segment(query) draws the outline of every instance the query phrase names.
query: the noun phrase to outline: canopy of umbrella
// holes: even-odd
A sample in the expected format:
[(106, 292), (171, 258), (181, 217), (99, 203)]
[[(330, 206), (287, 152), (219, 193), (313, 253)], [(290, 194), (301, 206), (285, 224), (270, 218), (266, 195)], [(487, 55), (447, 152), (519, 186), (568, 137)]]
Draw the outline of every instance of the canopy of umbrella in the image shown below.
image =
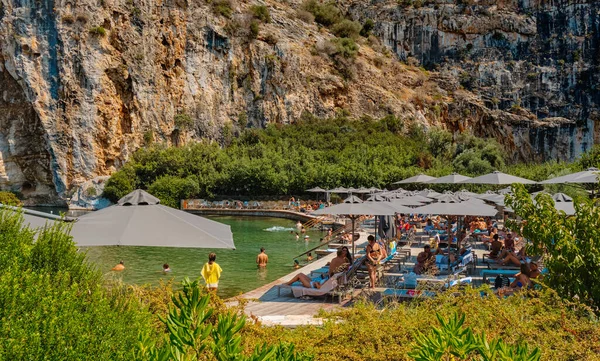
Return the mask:
[(222, 248), (235, 249), (230, 226), (160, 204), (159, 199), (142, 190), (136, 190), (119, 200), (117, 204), (82, 216), (75, 222), (71, 233), (76, 243), (80, 246), (107, 246), (112, 245), (135, 246), (183, 247), (192, 248)]

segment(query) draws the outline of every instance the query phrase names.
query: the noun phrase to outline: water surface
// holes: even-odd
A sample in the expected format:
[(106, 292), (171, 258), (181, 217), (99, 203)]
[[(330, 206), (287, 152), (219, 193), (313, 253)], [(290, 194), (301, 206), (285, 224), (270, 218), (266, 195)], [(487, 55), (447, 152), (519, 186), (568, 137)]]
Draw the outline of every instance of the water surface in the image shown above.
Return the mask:
[[(306, 241), (301, 237), (299, 241), (290, 231), (296, 232), (294, 221), (275, 218), (218, 216), (209, 216), (210, 219), (230, 225), (233, 233), (236, 250), (171, 248), (157, 247), (86, 247), (88, 258), (104, 272), (111, 276), (114, 272), (109, 270), (122, 259), (126, 267), (125, 271), (117, 274), (126, 283), (142, 285), (147, 284), (157, 285), (161, 279), (166, 280), (173, 278), (178, 282), (185, 277), (198, 278), (203, 265), (207, 260), (209, 252), (216, 252), (217, 262), (222, 268), (223, 272), (219, 285), (218, 294), (222, 297), (230, 297), (256, 288), (273, 281), (293, 271), (293, 258), (317, 245), (322, 234), (318, 231), (308, 231), (310, 238)], [(263, 270), (257, 269), (255, 260), (260, 248), (264, 246), (269, 257), (268, 267)], [(165, 274), (161, 271), (163, 263), (169, 263), (172, 273)], [(298, 260), (305, 264), (306, 255)]]

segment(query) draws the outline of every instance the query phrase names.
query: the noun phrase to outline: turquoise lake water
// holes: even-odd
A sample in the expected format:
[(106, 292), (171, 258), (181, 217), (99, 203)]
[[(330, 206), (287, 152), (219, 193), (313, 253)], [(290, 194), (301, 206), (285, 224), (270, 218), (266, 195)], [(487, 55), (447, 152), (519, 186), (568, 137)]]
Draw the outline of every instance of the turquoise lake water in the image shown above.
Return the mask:
[[(293, 263), (294, 257), (316, 246), (324, 234), (319, 231), (308, 231), (309, 240), (305, 241), (302, 237), (298, 241), (290, 231), (296, 232), (295, 221), (275, 218), (212, 216), (207, 218), (230, 225), (233, 233), (236, 250), (212, 249), (194, 249), (151, 247), (86, 247), (89, 260), (97, 265), (99, 269), (110, 277), (121, 278), (125, 283), (142, 285), (146, 284), (157, 285), (161, 279), (166, 281), (172, 278), (180, 282), (185, 276), (194, 279), (200, 277), (200, 270), (208, 258), (208, 253), (213, 252), (217, 253), (217, 263), (222, 267), (223, 271), (219, 284), (218, 294), (222, 297), (230, 297), (256, 288), (273, 281), (293, 271)], [(261, 270), (257, 269), (256, 260), (260, 247), (264, 247), (269, 257), (268, 268)], [(109, 270), (122, 259), (127, 269), (120, 273)], [(161, 271), (164, 262), (170, 265), (172, 272), (165, 274)], [(306, 255), (299, 259), (301, 264), (306, 263)]]

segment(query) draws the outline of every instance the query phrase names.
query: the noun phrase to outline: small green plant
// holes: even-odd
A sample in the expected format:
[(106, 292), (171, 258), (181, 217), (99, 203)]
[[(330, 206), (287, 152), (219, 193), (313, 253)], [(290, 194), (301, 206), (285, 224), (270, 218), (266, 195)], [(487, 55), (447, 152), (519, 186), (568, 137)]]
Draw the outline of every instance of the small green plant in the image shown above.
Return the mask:
[(353, 38), (336, 38), (331, 41), (336, 47), (336, 55), (340, 54), (343, 58), (352, 59), (356, 57), (358, 52), (359, 47), (356, 43)]
[(248, 116), (246, 112), (241, 112), (238, 116), (238, 117), (237, 121), (240, 128), (246, 128), (246, 127), (248, 123)]
[(372, 30), (373, 30), (375, 26), (375, 22), (371, 19), (367, 19), (363, 25), (360, 31), (360, 35), (364, 37), (369, 37), (370, 34), (371, 36)]
[(67, 24), (73, 24), (75, 21), (75, 19), (73, 15), (71, 14), (66, 14), (61, 17), (62, 21)]
[(342, 38), (348, 38), (355, 39), (359, 37), (361, 30), (361, 25), (357, 22), (346, 19), (344, 19), (332, 27), (332, 31), (337, 37)]
[(233, 12), (233, 7), (231, 1), (232, 0), (213, 0), (212, 3), (212, 8), (215, 13), (219, 15), (223, 16), (227, 18), (230, 18)]
[(85, 192), (86, 196), (91, 197), (96, 197), (97, 195), (97, 191), (95, 187), (91, 186), (85, 190)]
[(580, 50), (576, 50), (575, 52), (574, 50), (573, 56), (573, 60), (576, 62), (580, 60), (581, 58), (581, 54)]
[(182, 130), (186, 130), (191, 129), (194, 123), (192, 118), (188, 115), (185, 113), (178, 113), (174, 118), (174, 124), (176, 128)]
[(456, 313), (446, 321), (440, 315), (436, 314), (440, 327), (436, 327), (427, 335), (420, 333), (416, 335), (415, 347), (408, 355), (417, 361), (462, 360), (469, 360), (492, 361), (496, 360), (515, 361), (540, 361), (541, 353), (537, 347), (531, 350), (524, 343), (513, 346), (506, 344), (499, 338), (488, 341), (484, 332), (478, 335), (474, 334), (471, 328), (464, 328), (465, 314), (459, 317)]
[(250, 40), (256, 39), (257, 38), (260, 31), (260, 23), (256, 20), (254, 19), (250, 22), (249, 27), (249, 34), (248, 36)]
[(154, 141), (154, 134), (152, 130), (148, 130), (144, 132), (143, 137), (144, 144), (148, 146), (149, 145), (151, 145)]
[(250, 7), (250, 12), (252, 13), (253, 17), (259, 20), (264, 23), (269, 23), (271, 20), (269, 9), (266, 6), (262, 5), (254, 5)]
[(536, 80), (538, 76), (537, 73), (533, 72), (527, 74), (527, 80), (531, 82), (531, 81), (535, 81)]
[(302, 5), (302, 9), (309, 12), (313, 14), (317, 23), (324, 26), (331, 26), (339, 22), (342, 18), (341, 12), (333, 2), (321, 3), (316, 0), (306, 0)]
[(106, 36), (106, 30), (104, 27), (100, 26), (98, 26), (90, 28), (89, 33), (93, 34), (94, 35), (102, 37)]

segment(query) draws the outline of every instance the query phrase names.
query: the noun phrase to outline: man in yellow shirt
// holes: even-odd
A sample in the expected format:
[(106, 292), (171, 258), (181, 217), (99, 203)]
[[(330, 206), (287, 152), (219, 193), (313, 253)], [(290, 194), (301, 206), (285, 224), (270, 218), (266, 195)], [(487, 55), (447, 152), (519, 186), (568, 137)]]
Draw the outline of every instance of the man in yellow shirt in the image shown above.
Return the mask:
[(201, 274), (205, 281), (208, 289), (216, 291), (218, 287), (218, 284), (222, 271), (221, 267), (216, 263), (216, 254), (211, 252), (208, 257), (209, 257), (208, 263), (204, 264), (202, 269)]

